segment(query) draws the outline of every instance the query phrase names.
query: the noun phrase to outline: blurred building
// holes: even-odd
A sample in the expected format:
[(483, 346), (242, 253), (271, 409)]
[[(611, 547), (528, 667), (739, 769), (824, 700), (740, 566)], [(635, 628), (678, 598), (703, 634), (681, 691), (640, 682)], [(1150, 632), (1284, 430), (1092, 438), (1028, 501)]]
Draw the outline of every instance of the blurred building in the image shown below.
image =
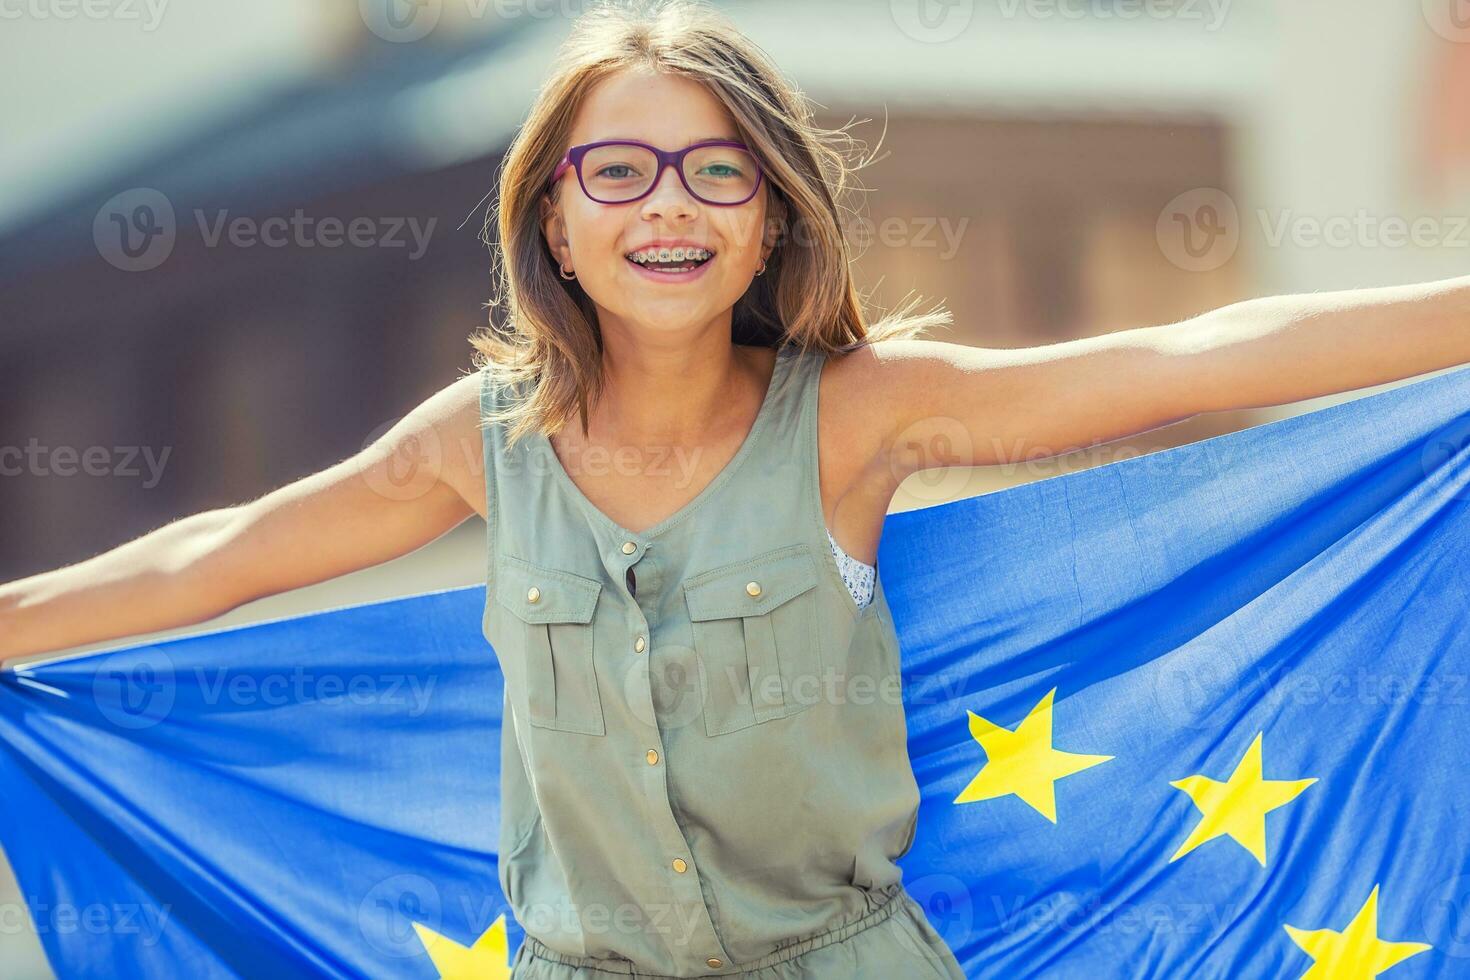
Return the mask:
[[(499, 161), (578, 5), (430, 0), (414, 7), (335, 0), (319, 22), (319, 62), (297, 78), (219, 82), (218, 108), (99, 169), (88, 182), (12, 209), (0, 238), (0, 446), (36, 451), (0, 478), (0, 581), (79, 561), (189, 513), (251, 499), (348, 456), (470, 365), (467, 337), (484, 322), (490, 279), (480, 232)], [(1465, 247), (1447, 220), (1470, 192), (1470, 27), (1453, 18), (1454, 1), (1341, 7), (1321, 1), (1018, 0), (1000, 4), (923, 0), (752, 0), (722, 4), (816, 102), (828, 127), (867, 118), (850, 132), (879, 150), (851, 225), (861, 283), (883, 309), (915, 292), (954, 310), (955, 329), (933, 338), (990, 347), (1026, 346), (1186, 318), (1249, 296), (1418, 281), (1463, 274)], [(473, 520), (417, 554), (319, 586), (253, 603), (210, 626), (479, 580), (483, 523)], [(923, 506), (1197, 439), (1317, 406), (1305, 403), (1285, 409), (1206, 415), (1091, 452), (1026, 466), (915, 474), (894, 509)], [(1397, 245), (1359, 230), (1343, 245), (1313, 242), (1297, 228), (1365, 212), (1378, 220), (1436, 216), (1444, 232), (1430, 244)], [(241, 217), (275, 241), (230, 231)], [(167, 22), (136, 50), (169, 43)]]
[[(445, 0), (403, 20), (370, 23), (357, 3), (341, 3), (319, 72), (226, 110), (61, 199), (48, 202), (0, 237), (0, 362), (10, 366), (0, 400), (6, 444), (74, 448), (80, 472), (89, 452), (108, 478), (65, 478), (66, 453), (2, 483), (0, 577), (13, 577), (84, 558), (184, 514), (252, 498), (349, 454), (468, 364), (466, 337), (484, 320), (489, 258), (477, 240), (498, 162), (569, 22), (546, 6), (513, 19), (495, 18), (495, 6)], [(730, 3), (725, 6), (823, 108), (824, 125), (870, 119), (850, 130), (881, 154), (860, 176), (867, 188), (850, 228), (862, 280), (882, 308), (915, 291), (956, 311), (956, 329), (939, 339), (1006, 348), (1185, 318), (1252, 294), (1321, 287), (1329, 270), (1342, 287), (1432, 277), (1421, 253), (1378, 264), (1347, 251), (1266, 246), (1246, 215), (1251, 208), (1407, 210), (1413, 195), (1405, 155), (1418, 147), (1404, 108), (1430, 103), (1422, 89), (1436, 47), (1457, 53), (1441, 71), (1464, 70), (1464, 48), (1434, 33), (1418, 10), (1329, 16), (1325, 4), (1279, 5), (1256, 1), (1135, 5), (1068, 2), (995, 5), (808, 1)], [(1175, 198), (1202, 189), (1223, 191), (1239, 210), (1239, 252), (1201, 268), (1161, 247), (1161, 218)], [(1144, 451), (1247, 425), (1264, 416), (1225, 412), (1130, 440), (1130, 451)], [(1021, 472), (977, 473), (962, 494), (1051, 473), (1030, 465)], [(1452, 161), (1459, 116), (1446, 113), (1434, 161)], [(125, 226), (137, 249), (148, 235), (153, 254), (128, 255), (119, 242)]]

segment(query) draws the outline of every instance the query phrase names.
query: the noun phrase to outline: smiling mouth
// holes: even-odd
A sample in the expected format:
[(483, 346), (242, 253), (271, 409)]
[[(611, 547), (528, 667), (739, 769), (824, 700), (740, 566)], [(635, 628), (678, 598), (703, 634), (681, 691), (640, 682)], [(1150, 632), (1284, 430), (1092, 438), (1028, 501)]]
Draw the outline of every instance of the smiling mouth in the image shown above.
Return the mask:
[(713, 260), (717, 253), (705, 249), (708, 256), (704, 258), (657, 260), (639, 260), (625, 254), (625, 259), (632, 264), (646, 270), (667, 274), (675, 274), (691, 271), (704, 265)]

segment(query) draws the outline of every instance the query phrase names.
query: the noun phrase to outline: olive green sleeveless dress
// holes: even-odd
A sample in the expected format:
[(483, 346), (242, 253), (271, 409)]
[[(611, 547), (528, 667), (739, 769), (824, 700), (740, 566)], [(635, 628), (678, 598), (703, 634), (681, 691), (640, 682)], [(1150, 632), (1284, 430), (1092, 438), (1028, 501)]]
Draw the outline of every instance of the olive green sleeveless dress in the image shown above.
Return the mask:
[[(818, 380), (826, 355), (783, 348), (753, 428), (733, 459), (693, 500), (657, 525), (635, 533), (610, 520), (579, 491), (543, 434), (532, 434), (508, 452), (502, 426), (483, 427), (487, 496), (487, 591), (483, 628), (505, 674), (499, 871), (501, 888), (526, 935), (512, 966), (515, 980), (621, 977), (896, 978), (963, 978), (958, 962), (902, 884), (896, 862), (914, 841), (919, 795), (907, 752), (897, 637), (880, 580), (873, 601), (859, 611), (833, 560), (820, 499), (817, 448)], [(491, 385), (484, 371), (481, 408), (487, 412), (513, 393)], [(675, 457), (637, 461), (682, 473)]]

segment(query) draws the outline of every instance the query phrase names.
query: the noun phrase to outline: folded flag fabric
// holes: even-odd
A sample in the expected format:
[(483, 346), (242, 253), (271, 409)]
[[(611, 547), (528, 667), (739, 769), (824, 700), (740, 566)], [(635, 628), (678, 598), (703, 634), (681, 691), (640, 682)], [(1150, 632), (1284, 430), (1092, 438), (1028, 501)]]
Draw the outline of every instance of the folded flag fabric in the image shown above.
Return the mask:
[[(888, 516), (878, 562), (902, 645), (909, 748), (923, 794), (916, 841), (902, 861), (906, 885), (973, 977), (1408, 978), (1470, 976), (1470, 370), (1461, 369), (1304, 415), (988, 495)], [(486, 590), (471, 586), (24, 666), (0, 676), (0, 838), (58, 977), (504, 977), (522, 934), (499, 891), (496, 864), (502, 678), (480, 628)]]

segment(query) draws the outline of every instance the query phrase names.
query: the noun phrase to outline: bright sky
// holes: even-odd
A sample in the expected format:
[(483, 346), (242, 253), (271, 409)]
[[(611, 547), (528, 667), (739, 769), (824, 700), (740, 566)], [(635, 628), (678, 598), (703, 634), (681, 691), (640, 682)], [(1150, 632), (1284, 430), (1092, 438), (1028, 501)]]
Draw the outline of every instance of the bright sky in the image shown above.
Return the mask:
[(0, 227), (55, 194), (142, 151), (172, 130), (237, 100), (248, 100), (308, 68), (340, 35), (329, 19), (354, 13), (355, 5), (294, 0), (5, 0), (0, 0), (0, 65), (4, 66), (6, 98), (0, 101)]

